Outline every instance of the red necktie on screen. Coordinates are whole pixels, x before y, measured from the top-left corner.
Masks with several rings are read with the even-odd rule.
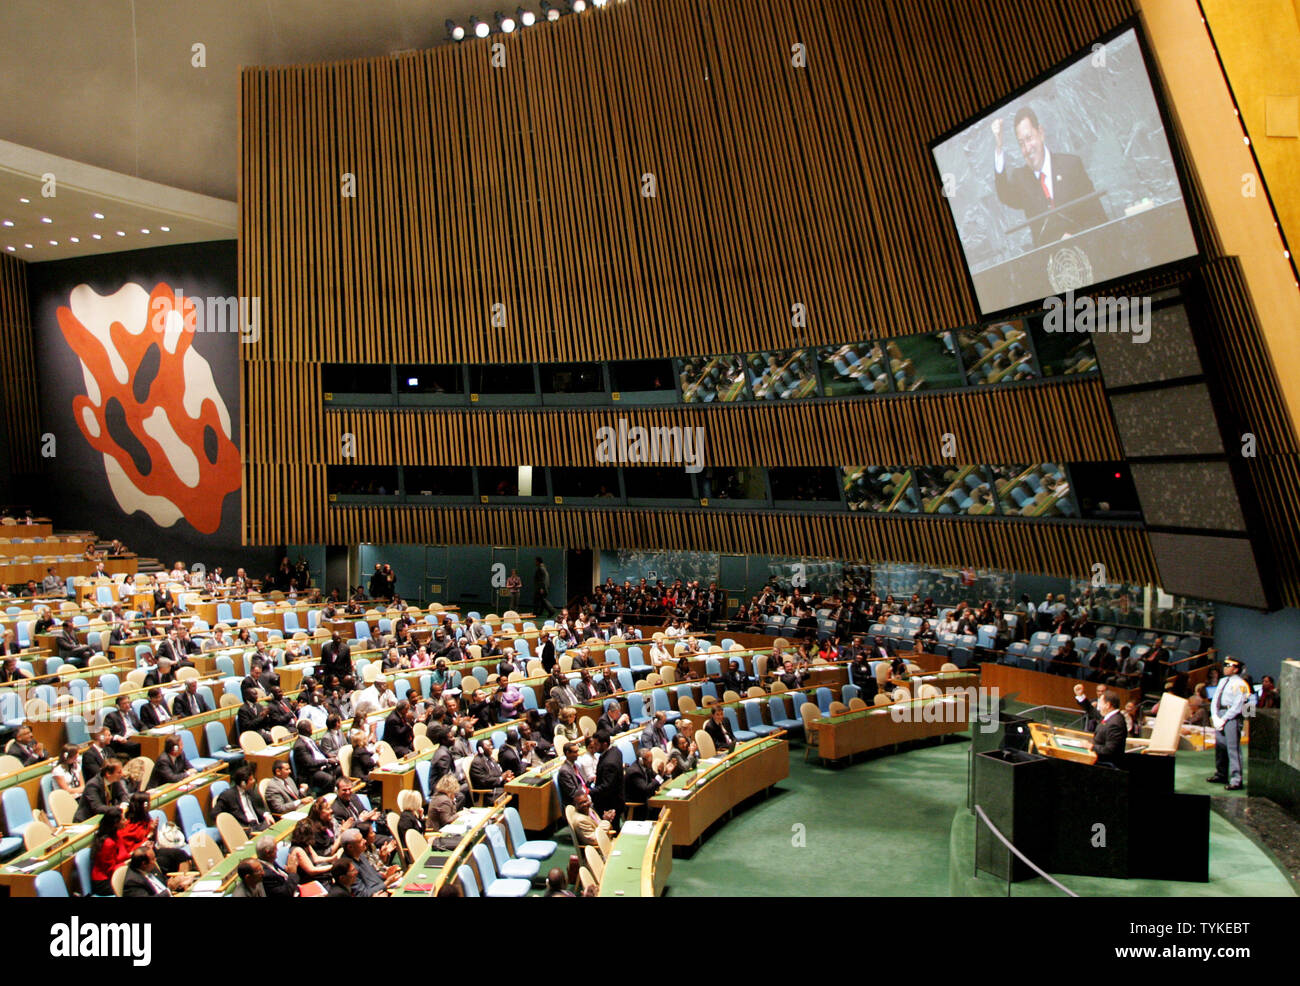
[[[1040,179],[1042,190],[1050,206],[1053,199],[1049,186],[1047,173],[1044,171],[1040,173]]]

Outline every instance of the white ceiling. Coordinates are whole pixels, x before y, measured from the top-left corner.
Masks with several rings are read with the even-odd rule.
[[[541,0],[74,0],[4,0],[0,5],[0,139],[144,180],[231,201],[236,197],[236,132],[239,67],[246,65],[311,63],[367,57],[446,43],[446,19],[467,20],[525,6],[537,12]],[[206,68],[192,66],[194,44],[206,46]]]
[[[234,239],[238,228],[234,203],[134,178],[0,141],[0,250],[27,262],[34,262],[218,239]]]

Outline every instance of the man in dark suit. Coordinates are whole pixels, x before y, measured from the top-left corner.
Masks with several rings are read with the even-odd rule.
[[[581,747],[579,743],[571,741],[565,744],[563,752],[565,759],[558,772],[557,779],[562,807],[574,804],[578,793],[589,791],[588,785],[576,765],[576,761],[581,754]]]
[[[333,817],[341,822],[351,819],[355,825],[365,821],[378,829],[383,825],[383,814],[376,808],[367,809],[356,795],[354,782],[351,778],[339,777],[336,783],[336,796],[331,807]]]
[[[1069,204],[1093,194],[1095,190],[1079,157],[1061,152],[1053,153],[1047,146],[1045,134],[1033,109],[1025,105],[1014,117],[1013,129],[1026,163],[1013,171],[1006,168],[1003,149],[1003,119],[993,120],[992,129],[996,141],[995,158],[995,189],[999,200],[1009,207],[1022,211],[1027,219],[1035,247],[1054,242],[1102,224],[1108,220],[1099,199],[1094,197],[1074,205]]]
[[[605,710],[597,721],[597,732],[603,731],[612,736],[630,727],[631,721],[629,716],[622,711],[620,703],[615,699],[610,699],[605,701]]]
[[[140,752],[140,745],[130,738],[144,730],[143,724],[134,711],[129,696],[122,695],[117,698],[115,710],[108,713],[104,720],[104,725],[111,733],[114,749],[130,757],[138,756]]]
[[[163,754],[155,763],[153,772],[148,784],[149,789],[180,781],[196,772],[183,753],[182,742],[178,736],[172,735],[165,741]]]
[[[270,689],[266,705],[266,715],[270,726],[282,726],[287,729],[294,730],[297,717],[292,703],[284,697],[283,693],[279,686],[275,685]]]
[[[619,683],[614,669],[607,667],[604,671],[602,677],[596,682],[594,691],[596,695],[611,695],[616,694],[619,690]]]
[[[1171,659],[1171,654],[1164,646],[1164,638],[1156,638],[1151,648],[1145,655],[1143,659],[1145,664],[1143,678],[1143,685],[1145,692],[1159,691],[1163,686],[1169,670],[1167,664]]]
[[[91,743],[82,754],[81,763],[83,780],[88,782],[99,773],[107,759],[112,756],[111,747],[111,734],[107,728],[102,728],[93,735]]]
[[[264,835],[259,837],[256,843],[257,858],[261,861],[263,869],[263,885],[267,897],[295,897],[298,893],[298,880],[279,865],[277,858],[278,844],[272,835]]]
[[[717,752],[729,751],[735,747],[736,740],[725,717],[723,708],[719,705],[714,705],[710,719],[705,726],[705,730],[713,740]]]
[[[122,897],[172,897],[166,877],[158,866],[151,843],[146,843],[132,852],[122,889]]]
[[[544,672],[549,674],[556,663],[556,648],[550,633],[543,631],[539,638],[542,642],[540,653],[540,658]]]
[[[644,748],[639,751],[639,758],[636,763],[626,768],[625,777],[625,792],[628,803],[645,805],[657,792],[664,779],[654,769],[652,749]],[[648,807],[643,810],[642,817],[652,817]]]
[[[141,710],[140,719],[146,729],[153,728],[163,724],[171,719],[171,715],[165,704],[161,688],[153,686],[147,693],[147,701]]]
[[[122,762],[110,756],[93,779],[87,782],[74,817],[74,822],[80,822],[104,813],[108,808],[125,803],[128,795],[122,782]]]
[[[598,731],[589,742],[589,747],[600,756],[597,763],[595,782],[592,788],[593,805],[598,814],[613,810],[616,818],[620,818],[625,810],[624,768],[622,755],[618,749],[612,746],[609,733]]]
[[[94,653],[94,649],[81,643],[76,633],[73,622],[69,619],[64,621],[62,625],[62,631],[57,641],[59,655],[62,659],[78,668],[85,667],[89,659]]]
[[[414,714],[407,699],[401,699],[385,720],[383,737],[399,758],[409,755],[414,749]]]
[[[243,703],[236,715],[236,737],[247,731],[254,731],[259,733],[266,742],[271,743],[269,729],[270,724],[265,709],[256,701],[256,693],[251,687],[244,687],[242,691]]]
[[[658,748],[667,752],[669,743],[665,728],[667,720],[667,714],[661,710],[655,712],[650,722],[645,725],[639,737],[639,749],[644,750],[650,750]]]
[[[350,859],[340,858],[333,863],[330,873],[330,886],[326,896],[330,898],[354,897],[353,890],[357,877],[357,869]]]
[[[16,758],[25,766],[30,766],[46,759],[46,752],[42,744],[35,740],[31,726],[25,723],[18,727],[14,738],[4,749],[5,754]]]
[[[1119,697],[1115,692],[1107,690],[1099,698],[1095,707],[1087,698],[1083,684],[1075,684],[1074,689],[1075,700],[1086,713],[1098,721],[1094,734],[1093,750],[1097,758],[1096,764],[1121,767],[1126,744],[1127,726],[1121,711]]]
[[[349,645],[342,639],[336,630],[332,635],[330,640],[323,645],[321,653],[321,661],[316,674],[323,682],[328,682],[331,676],[337,676],[341,682],[345,677],[354,674]]]
[[[160,656],[156,665],[149,671],[144,680],[144,686],[155,686],[163,684],[172,684],[175,680],[175,675],[173,671],[174,663],[173,659],[167,656]]]
[[[521,741],[519,732],[517,728],[512,727],[507,730],[507,738],[505,743],[498,752],[497,763],[503,771],[507,771],[516,777],[524,773],[528,768],[524,760],[524,755],[521,749]]]
[[[341,747],[348,744],[348,740],[341,731],[341,717],[335,713],[330,713],[326,719],[325,732],[317,742],[320,749],[327,757],[337,758]]]
[[[214,815],[224,812],[231,814],[247,833],[263,830],[273,824],[274,819],[256,788],[256,778],[252,767],[245,764],[235,769],[231,778],[231,785],[219,795],[214,804]]]
[[[475,791],[490,791],[492,801],[496,801],[504,792],[504,784],[513,779],[513,774],[502,770],[499,764],[492,758],[493,741],[485,739],[478,743],[477,752],[470,765],[469,771],[471,788]]]
[[[324,753],[312,738],[312,727],[310,721],[302,720],[297,725],[298,738],[295,742],[292,751],[296,773],[301,782],[306,783],[317,793],[324,793],[332,789],[340,770],[337,758],[330,758]]]
[[[174,718],[181,718],[196,715],[210,710],[208,703],[198,692],[198,679],[190,679],[185,684],[184,690],[173,700],[171,712]]]
[[[597,694],[596,687],[591,675],[590,671],[585,668],[581,671],[581,678],[576,684],[572,686],[575,695],[580,702],[585,702],[590,700]]]

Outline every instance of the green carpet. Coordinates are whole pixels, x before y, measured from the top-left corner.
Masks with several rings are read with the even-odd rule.
[[[791,747],[791,775],[772,792],[717,826],[691,858],[675,858],[667,892],[671,896],[946,896],[950,895],[949,846],[957,810],[968,820],[964,807],[968,746],[964,738],[951,738],[941,745],[922,745],[898,754],[881,753],[842,768],[804,764],[802,746]],[[1070,876],[1061,881],[1081,895],[1172,896],[1293,896],[1289,882],[1264,853],[1219,815],[1211,815],[1211,883],[1205,884],[1116,881]],[[1213,770],[1213,753],[1179,753],[1176,786],[1185,793],[1224,795],[1222,787],[1203,783]],[[1061,895],[1042,880],[1014,884],[1013,896]],[[989,892],[1004,894],[1006,885],[985,876]],[[555,838],[568,840],[564,829]]]

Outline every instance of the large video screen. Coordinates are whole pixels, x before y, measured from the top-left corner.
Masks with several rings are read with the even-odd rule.
[[[1004,101],[976,121],[937,141],[932,148],[982,314],[990,314],[1193,256],[1198,252],[1168,141],[1136,30],[1130,27],[1063,66],[1023,94]]]

